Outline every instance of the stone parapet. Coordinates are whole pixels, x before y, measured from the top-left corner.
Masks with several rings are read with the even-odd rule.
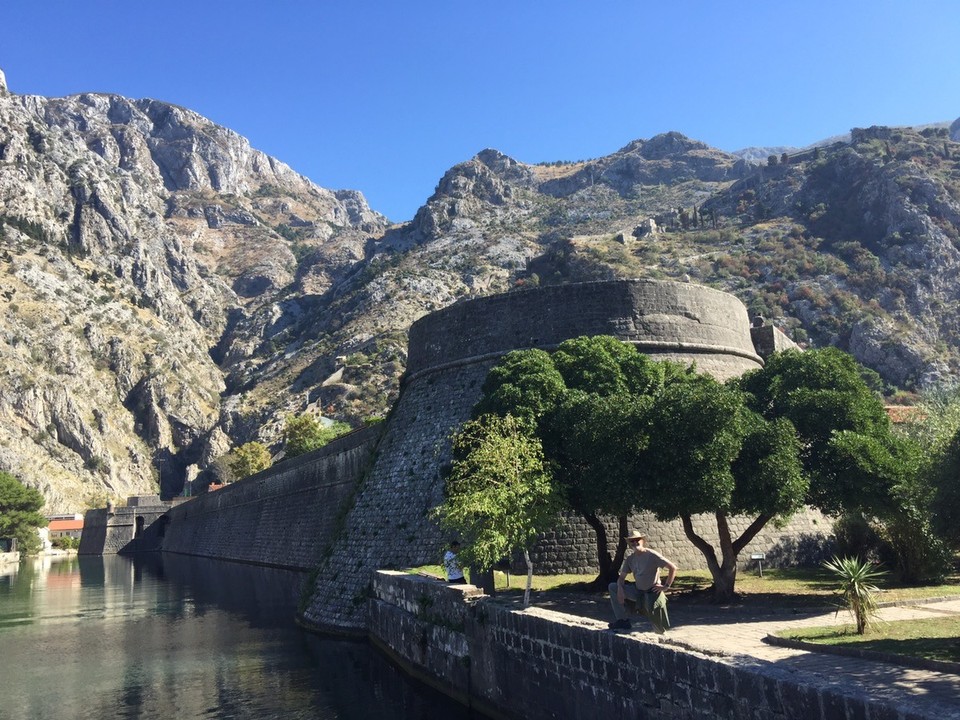
[[[787,669],[738,657],[715,657],[643,637],[620,635],[598,628],[596,623],[539,609],[517,610],[499,604],[468,586],[455,586],[399,573],[377,572],[373,579],[368,614],[371,639],[408,672],[492,717],[544,720],[558,718],[618,720],[649,718],[788,720],[827,718],[924,717],[901,714],[889,705],[872,700],[857,688],[804,684]]]

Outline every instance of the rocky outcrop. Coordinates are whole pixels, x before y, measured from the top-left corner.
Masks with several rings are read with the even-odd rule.
[[[237,332],[308,273],[298,270],[299,259],[331,243],[349,259],[311,276],[311,290],[324,292],[363,254],[368,235],[381,233],[386,221],[368,207],[359,192],[323,190],[282,163],[250,147],[248,141],[186,109],[160,102],[94,94],[51,99],[0,92],[0,298],[5,318],[0,356],[0,417],[0,466],[45,492],[49,511],[71,510],[159,487],[164,494],[177,493],[194,468],[229,449],[221,426],[221,398],[229,371],[212,360],[211,350]]]

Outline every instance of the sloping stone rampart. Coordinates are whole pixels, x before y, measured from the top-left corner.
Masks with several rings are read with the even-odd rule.
[[[280,463],[272,468],[193,499],[170,510],[162,547],[164,551],[302,570],[314,569],[337,531],[337,527],[369,465],[381,431],[381,427],[373,426],[338,439],[317,451]]]
[[[370,475],[371,481],[362,487],[328,558],[321,564],[313,596],[301,619],[324,630],[362,632],[370,575],[373,570],[439,563],[447,541],[431,518],[431,510],[442,501],[441,469],[450,459],[450,434],[470,415],[488,371],[508,351],[536,347],[550,350],[568,338],[606,333],[635,344],[642,351],[658,358],[691,363],[722,380],[762,366],[762,361],[753,346],[746,309],[733,295],[686,283],[639,280],[576,284],[531,290],[458,303],[421,319],[411,326],[407,370],[401,394],[391,414]],[[595,571],[595,540],[585,524],[572,518],[537,547],[533,556],[547,572]],[[651,545],[671,554],[682,567],[703,567],[704,560],[683,536],[679,523],[659,524],[648,518],[636,519],[651,536]],[[797,535],[790,528],[758,538],[753,547],[777,542],[776,537]],[[810,532],[814,517],[801,530]]]

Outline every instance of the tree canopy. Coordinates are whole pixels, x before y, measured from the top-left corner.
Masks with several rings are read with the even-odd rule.
[[[529,431],[540,441],[548,471],[571,509],[583,516],[596,533],[599,572],[596,584],[604,586],[615,575],[626,549],[627,515],[637,507],[636,486],[630,479],[636,472],[649,439],[646,416],[654,394],[672,382],[679,382],[696,374],[679,364],[655,361],[637,351],[635,347],[609,336],[573,338],[562,343],[553,354],[537,349],[511,352],[490,372],[483,387],[484,394],[474,410],[475,417],[491,413],[501,415],[513,414],[528,421]],[[610,557],[604,515],[618,518],[619,534],[615,556]]]
[[[479,570],[491,568],[499,561],[517,551],[523,551],[528,567],[528,581],[525,602],[528,602],[532,568],[527,551],[537,536],[553,525],[559,508],[557,492],[543,466],[543,456],[538,442],[530,436],[524,421],[509,415],[503,417],[488,414],[466,423],[453,438],[453,464],[445,482],[445,500],[435,511],[442,527],[462,536],[463,547],[459,555],[465,564]]]
[[[286,420],[282,435],[283,436],[285,456],[289,458],[295,457],[320,448],[324,446],[334,439],[350,431],[350,426],[342,422],[337,422],[324,426],[317,417],[308,413],[297,416],[289,416]]]
[[[848,355],[836,349],[775,353],[764,367],[724,384],[676,363],[656,361],[613,337],[583,337],[563,342],[553,354],[538,350],[511,352],[489,374],[474,416],[514,414],[524,420],[523,428],[540,442],[545,469],[571,508],[584,516],[596,530],[601,582],[615,572],[623,556],[627,514],[640,510],[653,511],[660,519],[680,519],[689,540],[705,554],[719,598],[733,594],[738,554],[772,518],[788,516],[807,503],[833,513],[849,507],[888,507],[897,487],[903,488],[908,454],[890,439],[890,426],[881,401],[865,382],[863,369]],[[710,513],[716,520],[720,548],[715,548],[694,529],[692,517]],[[621,533],[615,560],[609,557],[602,515],[618,517]],[[729,517],[744,514],[754,518],[738,538],[732,536]]]
[[[36,529],[47,526],[47,521],[40,512],[45,502],[41,492],[23,485],[16,477],[8,473],[0,471],[0,537],[15,537],[21,550],[28,553],[35,552],[39,549],[40,540]]]
[[[236,479],[241,479],[271,467],[272,463],[272,457],[267,447],[258,441],[252,441],[242,445],[235,450],[229,464],[230,469]]]

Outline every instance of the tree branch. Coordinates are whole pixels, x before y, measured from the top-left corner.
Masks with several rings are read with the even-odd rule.
[[[772,518],[772,515],[762,514],[751,523],[751,524],[733,544],[733,550],[737,555],[747,545]]]

